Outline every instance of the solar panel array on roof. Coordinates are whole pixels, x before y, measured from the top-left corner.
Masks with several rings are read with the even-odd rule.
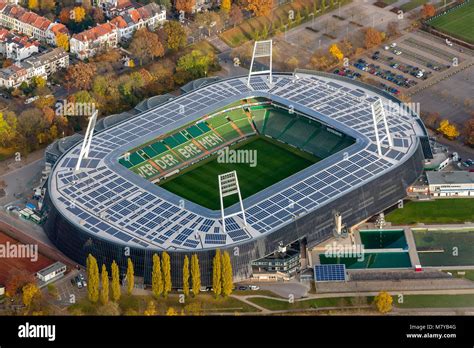
[[[335,281],[346,281],[346,271],[345,264],[327,264],[323,265],[315,265],[314,269],[315,275],[315,280],[320,282]]]
[[[384,105],[390,129],[396,144],[394,149],[389,150],[386,138],[383,138],[383,157],[378,156],[370,106],[370,102],[376,100],[369,92],[340,81],[335,82],[326,77],[300,74],[298,79],[292,76],[275,74],[272,87],[264,76],[251,77],[252,92],[245,77],[229,79],[205,86],[136,116],[94,136],[88,159],[79,173],[73,172],[81,144],[77,145],[62,158],[52,173],[53,187],[63,211],[69,215],[85,221],[84,228],[109,238],[113,237],[123,241],[128,239],[145,247],[150,246],[197,248],[199,244],[222,244],[241,241],[273,230],[315,209],[319,206],[385,171],[404,158],[416,142],[413,135],[419,135],[422,125],[417,124],[418,119],[412,115],[403,115],[385,101]],[[345,125],[367,139],[365,146],[344,148],[347,155],[344,160],[341,153],[318,163],[302,175],[296,174],[285,182],[286,186],[282,189],[271,191],[246,206],[246,218],[249,225],[245,230],[241,220],[232,217],[228,221],[226,235],[221,233],[220,217],[197,208],[183,209],[165,195],[153,190],[152,184],[109,167],[111,162],[117,162],[119,158],[112,158],[111,154],[120,148],[122,155],[133,144],[137,146],[166,132],[196,121],[212,108],[216,109],[224,107],[237,98],[252,96],[266,96],[260,92],[271,92],[270,98],[281,98],[295,106],[305,107],[314,111],[306,117],[329,123],[333,129],[339,129],[338,125]],[[425,140],[423,150],[429,155],[429,141]],[[204,130],[199,122],[194,131]],[[180,106],[184,107],[184,113],[180,112]],[[188,214],[191,209],[195,214]]]

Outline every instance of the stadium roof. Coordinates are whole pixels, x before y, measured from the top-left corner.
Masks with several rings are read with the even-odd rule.
[[[298,72],[296,78],[289,74],[274,74],[274,84],[270,86],[265,75],[252,77],[248,88],[246,77],[234,77],[206,85],[94,134],[88,159],[82,161],[80,173],[73,173],[82,144],[78,144],[57,161],[49,180],[49,194],[57,209],[68,219],[81,228],[96,236],[119,243],[146,248],[176,250],[194,250],[207,249],[242,243],[272,232],[383,174],[404,162],[418,147],[418,136],[426,136],[426,130],[417,115],[400,112],[390,95],[371,87],[329,74]],[[244,203],[248,226],[244,230],[242,220],[237,215],[226,220],[227,234],[223,233],[219,211],[213,211],[186,200],[183,209],[180,205],[182,198],[140,177],[118,163],[118,158],[129,150],[200,118],[235,101],[254,96],[262,96],[296,109],[357,139],[355,144],[245,199]],[[382,99],[394,145],[390,150],[384,131],[380,130],[382,142],[382,156],[378,156],[370,105],[379,97]],[[238,210],[238,204],[228,208],[229,214]],[[185,114],[180,113],[181,105],[187,110]]]

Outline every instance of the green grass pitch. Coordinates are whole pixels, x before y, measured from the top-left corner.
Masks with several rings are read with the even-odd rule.
[[[467,221],[474,221],[474,199],[466,198],[455,198],[453,199],[441,199],[430,201],[409,202],[405,204],[404,208],[395,210],[386,216],[386,220],[398,225],[403,224],[412,224],[419,223],[436,224],[463,223]]]
[[[218,163],[216,155],[193,166],[184,171],[179,175],[161,183],[161,187],[186,199],[213,210],[220,209],[218,182],[218,175],[236,170],[243,199],[256,193],[317,162],[319,159],[309,154],[265,137],[256,136],[244,142],[236,145],[232,149],[247,150],[256,150],[257,156],[257,164],[254,168],[248,164],[234,163]],[[238,196],[234,195],[226,198],[223,203],[227,207],[238,202]]]
[[[454,36],[467,41],[474,44],[474,1],[472,1],[467,4],[459,8],[439,17],[434,19],[429,22],[434,28],[441,30]]]

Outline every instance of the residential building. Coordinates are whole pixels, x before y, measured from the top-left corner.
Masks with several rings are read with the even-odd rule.
[[[9,88],[15,88],[19,86],[24,82],[30,82],[32,78],[38,76],[47,79],[47,77],[60,69],[67,68],[69,65],[69,55],[61,48],[55,48],[55,49],[40,55],[30,57],[22,62],[18,62],[6,68],[0,69],[0,87]]]
[[[104,23],[93,28],[72,36],[70,40],[70,49],[71,53],[76,54],[78,58],[82,60],[93,56],[110,48],[117,47],[118,41],[118,31],[115,25],[111,23]]]
[[[0,29],[0,54],[6,58],[18,61],[24,60],[33,54],[38,52],[39,42],[35,40],[30,40],[28,37],[19,35],[14,32],[10,31],[6,29]]]
[[[136,30],[146,27],[150,30],[153,30],[164,23],[166,20],[166,9],[163,7],[155,3],[151,3],[136,9],[130,9],[124,12],[122,15],[118,16],[111,20],[112,24],[117,25],[119,40],[130,40]]]
[[[474,198],[474,172],[463,171],[437,172],[426,172],[430,195],[436,197],[470,197]]]
[[[60,33],[69,34],[67,29],[62,23],[54,23],[46,18],[25,9],[18,5],[6,2],[3,0],[0,3],[0,25],[7,28],[12,29],[27,36],[52,45],[56,45],[56,36]]]

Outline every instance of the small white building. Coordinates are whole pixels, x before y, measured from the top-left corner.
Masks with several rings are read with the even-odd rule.
[[[20,61],[25,59],[35,53],[38,53],[39,42],[35,40],[30,40],[28,37],[19,35],[15,32],[9,31],[6,29],[0,29],[0,54],[4,56],[5,58],[14,60],[15,61]]]
[[[66,265],[58,261],[51,265],[37,272],[36,277],[37,275],[38,279],[44,282],[47,282],[54,278],[58,278],[62,276],[63,276],[66,271]]]
[[[428,182],[430,195],[434,197],[470,197],[474,198],[474,173],[466,171],[452,171],[448,172],[427,172],[426,174]]]

